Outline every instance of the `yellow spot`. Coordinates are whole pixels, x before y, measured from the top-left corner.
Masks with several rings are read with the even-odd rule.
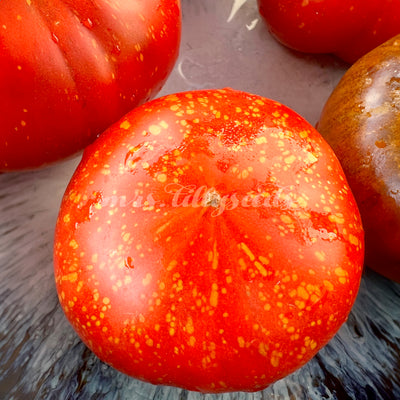
[[[103,304],[107,305],[110,304],[110,299],[108,297],[104,297],[103,300]]]
[[[280,360],[281,359],[283,355],[282,352],[279,352],[275,350],[272,353],[271,359],[270,361],[272,366],[276,368],[277,367],[279,366]]]
[[[267,141],[266,137],[262,136],[261,137],[257,137],[255,140],[256,144],[263,144],[267,143]]]
[[[152,275],[149,273],[147,273],[145,278],[142,280],[142,284],[145,286],[149,285],[152,279]]]
[[[128,122],[130,121],[125,120],[120,124],[120,128],[123,129],[128,130],[131,126],[132,125]]]
[[[154,343],[152,339],[150,338],[149,337],[146,341],[146,344],[150,347],[152,347]]]
[[[303,139],[308,137],[308,131],[301,131],[299,134],[302,139],[303,137]]]
[[[357,237],[351,234],[350,233],[349,238],[350,243],[356,246],[360,245],[359,244],[359,241]]]
[[[309,294],[303,286],[299,286],[297,290],[297,293],[299,297],[305,300],[308,300],[309,298]]]
[[[305,302],[303,301],[297,300],[296,299],[295,304],[299,309],[304,309],[305,307]]]
[[[165,183],[167,180],[167,175],[165,174],[160,174],[157,176],[157,180],[162,183]]]
[[[267,258],[263,256],[259,256],[259,260],[265,265],[269,265],[269,261],[268,258]]]
[[[259,354],[260,354],[265,357],[266,357],[268,353],[267,354],[268,350],[268,346],[265,343],[261,342],[258,347]]]
[[[262,276],[266,277],[268,275],[267,271],[263,265],[257,261],[254,262],[255,266]]]
[[[284,214],[280,216],[281,221],[286,224],[290,224],[294,222],[293,221],[290,216]]]
[[[212,263],[212,267],[213,269],[217,269],[219,260],[219,254],[217,250],[217,243],[215,240],[214,244],[213,253]]]
[[[194,336],[190,336],[189,341],[189,345],[192,347],[194,347],[196,342],[196,340]]]
[[[157,125],[151,125],[149,128],[150,133],[154,135],[159,135],[161,132],[161,127]]]
[[[333,285],[330,281],[326,280],[324,280],[323,283],[325,287],[328,291],[332,291],[334,290],[334,286]]]
[[[216,307],[217,307],[218,303],[218,285],[214,283],[213,282],[210,298],[210,302],[211,306]]]
[[[240,243],[240,247],[244,252],[250,259],[252,261],[256,260],[254,255],[245,243],[241,242],[243,243]]]
[[[69,242],[69,246],[75,250],[79,247],[79,246],[75,239],[73,239]]]
[[[286,164],[292,164],[295,160],[296,162],[296,156],[292,155],[287,157],[284,159],[284,161]]]
[[[70,215],[68,214],[66,214],[63,218],[64,223],[69,223],[70,221]]]
[[[337,214],[332,214],[328,216],[329,221],[339,224],[343,224],[345,221],[343,214],[339,213]]]
[[[168,265],[167,267],[167,271],[170,271],[177,266],[178,262],[176,260],[172,260]]]
[[[244,179],[245,179],[249,176],[249,172],[247,170],[243,170],[241,174],[241,178]]]
[[[325,253],[322,251],[316,251],[315,254],[316,258],[320,261],[322,262],[325,261],[326,257]]]
[[[245,342],[244,338],[240,336],[240,337],[237,338],[239,346],[239,347],[244,348],[245,346]]]
[[[63,276],[62,279],[64,281],[68,281],[72,283],[76,282],[78,278],[78,274],[75,272],[73,273],[71,273]]]
[[[192,334],[194,332],[194,328],[193,319],[190,317],[189,317],[186,324],[185,328],[187,333]]]

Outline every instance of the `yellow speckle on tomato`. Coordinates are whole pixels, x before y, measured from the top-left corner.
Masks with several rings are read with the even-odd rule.
[[[350,243],[356,246],[360,245],[359,244],[359,241],[357,237],[351,234],[349,234],[349,239]]]
[[[167,180],[167,175],[163,173],[162,173],[157,176],[157,180],[162,183],[165,183]]]
[[[212,286],[210,298],[210,305],[214,307],[217,307],[218,303],[218,285],[215,283],[213,283]]]
[[[256,261],[254,262],[255,266],[262,276],[266,277],[268,274],[267,270],[265,268],[260,262]]]
[[[282,358],[283,354],[282,352],[279,352],[275,350],[272,353],[272,355],[270,361],[272,366],[276,368],[279,366],[281,358]]]
[[[285,164],[286,163],[287,164],[291,164],[296,161],[296,156],[292,155],[289,156],[284,159]]]
[[[246,244],[242,242],[239,246],[249,258],[252,261],[256,260],[254,255]]]
[[[160,134],[162,130],[160,126],[156,125],[151,125],[149,128],[149,132],[153,135],[158,135]]]
[[[190,336],[188,344],[192,347],[194,347],[196,342],[196,340],[194,336]]]
[[[79,246],[75,239],[73,239],[69,242],[69,246],[75,250],[79,247]]]
[[[339,224],[344,224],[345,221],[343,215],[340,213],[336,214],[332,214],[328,216],[329,221]]]
[[[193,318],[189,317],[185,326],[185,329],[187,333],[192,334],[193,334],[194,330]]]
[[[322,262],[326,260],[326,256],[324,252],[322,251],[316,251],[315,254],[316,258],[320,261]]]
[[[265,357],[267,356],[268,352],[268,347],[265,343],[261,342],[260,343],[258,347],[259,354],[260,354]]]
[[[120,128],[126,130],[130,129],[131,125],[129,121],[125,120],[120,124]]]
[[[103,300],[103,304],[108,305],[110,304],[110,299],[108,297],[104,297]]]
[[[257,137],[255,140],[256,144],[260,145],[263,144],[267,143],[267,140],[265,136],[260,136],[262,137]]]
[[[152,279],[152,275],[149,273],[147,273],[145,277],[142,281],[142,283],[145,287],[146,286],[150,284]]]
[[[290,224],[294,222],[293,221],[291,217],[285,214],[282,214],[280,217],[281,221],[286,224]]]
[[[238,343],[240,348],[244,348],[245,346],[245,342],[244,338],[240,336],[240,337],[237,338]]]
[[[63,276],[62,279],[64,281],[68,281],[72,283],[76,282],[78,280],[78,276],[77,272],[74,272]]]

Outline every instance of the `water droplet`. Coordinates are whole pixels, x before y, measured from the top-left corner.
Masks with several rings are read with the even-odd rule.
[[[112,53],[112,54],[116,55],[120,55],[121,51],[121,49],[119,45],[117,44],[116,44],[111,51]]]
[[[88,20],[84,20],[83,23],[83,24],[86,28],[91,29],[93,28],[93,23],[91,19],[89,18],[86,19]]]
[[[132,257],[127,257],[126,259],[125,257],[124,263],[125,267],[129,269],[134,269],[133,261]]]
[[[59,43],[59,39],[55,33],[52,33],[51,36],[53,41],[57,44]]]

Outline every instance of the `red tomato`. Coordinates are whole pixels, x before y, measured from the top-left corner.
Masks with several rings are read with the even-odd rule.
[[[180,0],[107,0],[49,0],[38,2],[27,0],[1,0],[0,5],[0,128],[0,171],[4,171],[37,167],[74,154],[95,139],[97,135],[135,106],[146,101],[159,91],[172,68],[177,56],[180,39]]]
[[[93,144],[86,149],[83,158],[66,191],[57,223],[55,243],[55,278],[60,301],[67,317],[81,338],[101,359],[126,374],[157,384],[173,385],[202,392],[249,391],[260,390],[306,363],[329,341],[346,319],[357,294],[363,266],[363,232],[357,207],[339,163],[332,150],[311,125],[285,106],[264,98],[228,89],[182,93],[155,100],[134,110],[109,129]]]
[[[346,1],[336,0],[258,0],[260,12],[267,24],[272,34],[285,45],[299,51],[309,53],[334,53],[346,61],[352,63],[381,43],[400,32],[400,0],[350,0]]]

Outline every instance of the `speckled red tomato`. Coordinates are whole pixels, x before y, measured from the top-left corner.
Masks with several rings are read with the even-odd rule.
[[[40,0],[0,0],[0,171],[6,171],[38,167],[74,154],[95,139],[97,135],[135,106],[148,100],[159,91],[172,68],[177,57],[180,40],[181,20],[179,0]]]
[[[357,207],[337,159],[328,145],[306,121],[285,106],[261,97],[227,89],[182,93],[155,100],[129,113],[88,148],[66,191],[57,223],[55,243],[55,277],[60,301],[67,317],[84,342],[103,360],[126,374],[157,384],[174,385],[203,392],[256,391],[300,367],[329,341],[346,319],[358,291],[363,263],[363,232]]]

